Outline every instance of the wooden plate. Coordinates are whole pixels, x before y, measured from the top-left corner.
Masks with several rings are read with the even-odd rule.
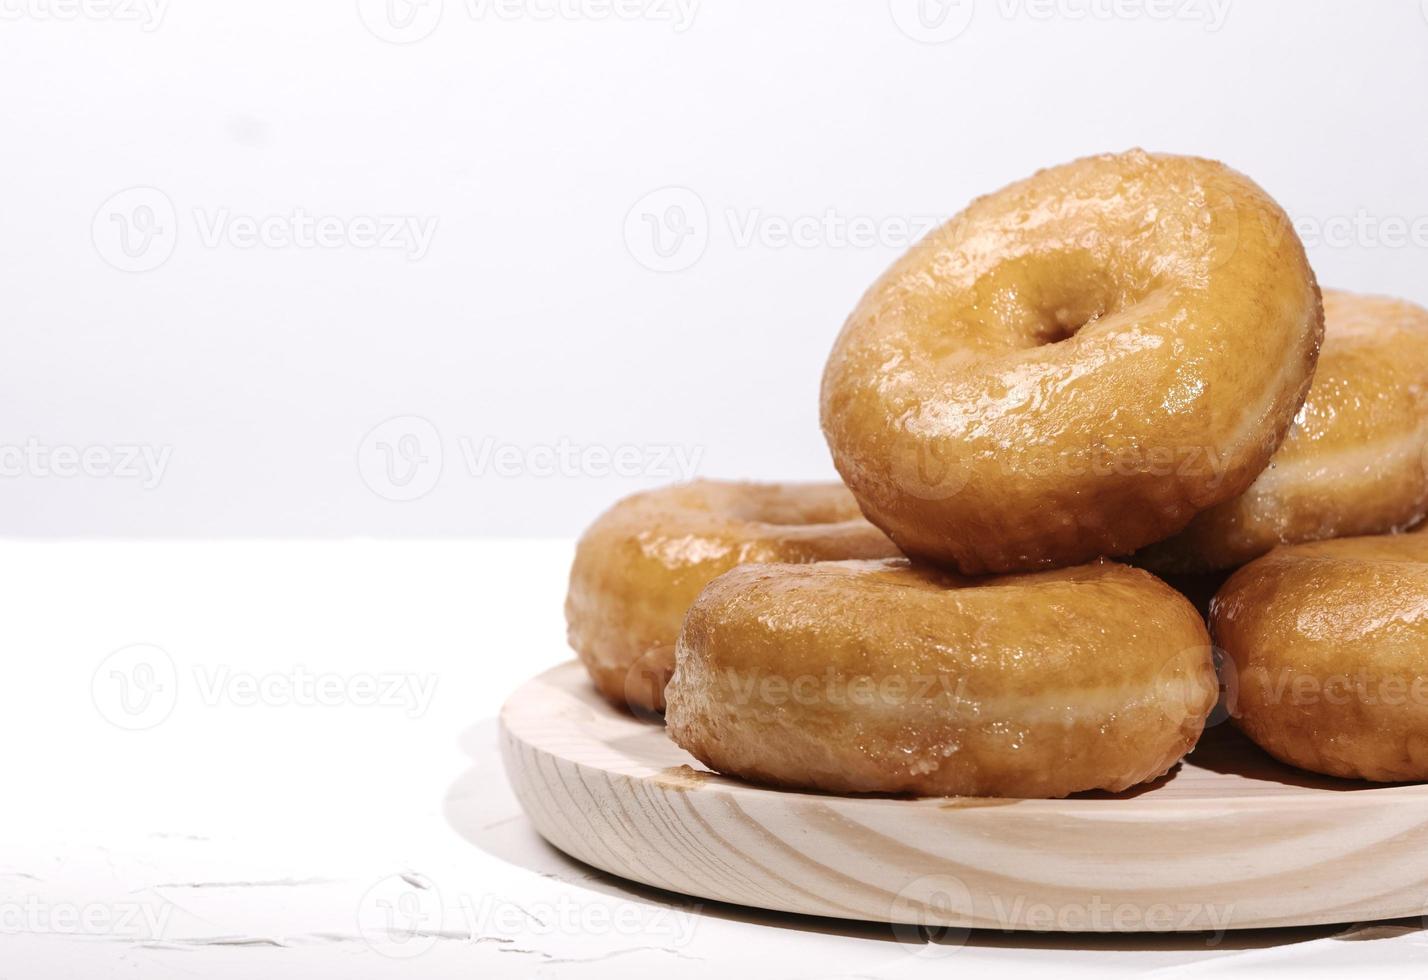
[[[1428,785],[1381,786],[1322,778],[1277,764],[1227,725],[1215,726],[1187,762],[1155,784],[1122,794],[1084,794],[1064,800],[922,799],[835,796],[772,790],[710,773],[666,738],[663,728],[614,709],[595,694],[579,664],[571,662],[534,678],[508,699],[501,716],[503,757],[515,792],[540,834],[570,856],[624,878],[696,897],[787,912],[933,927],[1052,931],[1174,932],[1323,924],[1423,915],[1428,901]]]

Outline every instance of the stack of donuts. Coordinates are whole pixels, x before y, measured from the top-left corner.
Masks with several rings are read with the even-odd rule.
[[[1428,780],[1428,535],[1409,533],[1428,513],[1428,312],[1406,302],[1321,290],[1287,214],[1251,179],[1213,160],[1133,151],[1058,165],[978,200],[896,262],[867,292],[838,336],[822,377],[821,424],[843,485],[771,485],[702,481],[629,497],[597,520],[578,544],[567,603],[570,642],[607,700],[665,724],[671,738],[715,771],[774,786],[844,793],[1056,797],[1089,790],[1121,791],[1166,774],[1195,746],[1220,695],[1239,728],[1281,762],[1336,776],[1384,781]],[[1184,594],[1209,582],[1214,599],[1200,609]]]

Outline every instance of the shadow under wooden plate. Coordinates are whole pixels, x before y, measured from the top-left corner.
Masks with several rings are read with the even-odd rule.
[[[541,835],[574,858],[629,880],[701,898],[785,912],[932,927],[1081,932],[1174,932],[1314,925],[1423,915],[1428,898],[1428,785],[1380,786],[1319,777],[1278,764],[1225,724],[1212,729],[1186,763],[1155,783],[1121,794],[1089,793],[1062,800],[925,799],[826,795],[768,789],[708,772],[653,725],[616,710],[595,694],[579,664],[571,662],[534,678],[510,697],[501,714],[501,752],[517,797]]]

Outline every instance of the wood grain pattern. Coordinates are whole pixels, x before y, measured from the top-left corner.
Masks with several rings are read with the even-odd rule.
[[[771,790],[710,773],[665,737],[662,728],[618,711],[596,696],[579,664],[569,662],[526,683],[502,710],[502,750],[511,784],[540,835],[575,858],[630,880],[697,897],[787,912],[934,927],[1075,931],[1171,932],[1320,924],[1423,915],[1428,904],[1428,785],[1376,786],[1318,777],[1279,765],[1224,724],[1211,729],[1191,759],[1159,782],[1124,794],[1084,794],[1064,800],[918,799],[834,796]]]

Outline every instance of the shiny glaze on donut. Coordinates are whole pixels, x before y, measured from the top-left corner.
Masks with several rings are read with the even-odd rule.
[[[1329,290],[1324,293],[1326,335],[1313,384],[1291,430],[1267,468],[1244,495],[1200,513],[1182,533],[1139,554],[1136,562],[1156,572],[1199,572],[1238,567],[1280,545],[1338,537],[1370,535],[1401,530],[1422,520],[1428,509],[1428,311],[1405,301]]]
[[[1091,788],[1119,791],[1162,775],[1193,746],[1216,699],[1214,671],[1205,623],[1183,597],[1146,572],[1108,562],[1049,572],[974,579],[898,560],[743,566],[711,582],[691,608],[679,640],[676,671],[667,691],[670,737],[716,771],[778,786],[828,791],[1055,798]]]
[[[1210,160],[1134,152],[1090,158],[1047,170],[978,201],[906,254],[868,291],[839,336],[824,373],[821,420],[835,463],[867,516],[909,554],[971,573],[1068,566],[1105,555],[1123,555],[1180,531],[1196,513],[1241,494],[1265,468],[1308,390],[1323,330],[1319,291],[1298,238],[1281,208],[1247,177]]]
[[[597,519],[580,540],[571,572],[566,607],[569,641],[589,671],[599,691],[612,702],[643,711],[663,711],[663,690],[674,665],[674,647],[685,612],[703,587],[719,575],[745,562],[799,562],[853,558],[880,558],[900,554],[889,539],[862,518],[850,493],[840,484],[759,484],[703,480],[629,496]]]
[[[1225,652],[1224,681],[1229,709],[1239,727],[1271,755],[1289,764],[1328,775],[1383,781],[1428,780],[1428,535],[1410,534],[1338,539],[1280,548],[1238,570],[1212,602],[1211,621],[1216,642]]]

